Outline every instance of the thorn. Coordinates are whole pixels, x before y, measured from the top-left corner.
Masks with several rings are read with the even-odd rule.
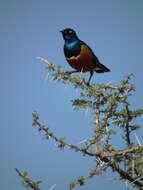
[[[47,74],[46,74],[44,82],[46,83],[47,82],[49,77],[49,73],[47,71]]]
[[[53,190],[55,188],[56,184],[55,184],[48,190]]]
[[[40,56],[37,56],[36,59],[40,60],[45,63],[49,65],[53,64],[52,63],[46,59]]]
[[[88,141],[86,140],[88,139],[85,139],[81,141],[77,144],[82,144]]]
[[[88,114],[89,109],[87,107],[85,111],[85,116],[89,115]]]
[[[142,147],[141,142],[140,144],[139,138],[138,138],[136,133],[134,133],[135,136],[138,143],[140,147]]]

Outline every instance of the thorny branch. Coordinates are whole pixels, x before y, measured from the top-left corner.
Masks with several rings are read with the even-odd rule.
[[[96,143],[96,141],[92,141],[88,144],[81,148],[76,145],[70,144],[66,142],[61,138],[55,137],[57,136],[53,134],[55,133],[49,132],[49,128],[46,127],[39,122],[39,117],[37,112],[33,112],[33,126],[38,126],[38,130],[40,131],[44,131],[45,132],[45,136],[48,141],[50,137],[52,139],[57,143],[58,143],[59,147],[62,148],[67,147],[72,149],[76,151],[76,152],[80,152],[88,155],[91,156],[95,157],[100,155],[99,152],[90,152],[88,151],[89,147]],[[143,146],[137,146],[129,148],[121,150],[120,150],[109,152],[104,152],[104,155],[109,158],[113,157],[114,159],[116,157],[127,156],[125,155],[137,152],[142,152],[143,150]]]
[[[18,175],[22,178],[23,182],[23,184],[27,187],[29,187],[34,190],[40,190],[39,185],[39,183],[42,181],[35,182],[37,181],[32,180],[27,177],[27,173],[21,173],[17,168],[15,169]]]
[[[37,112],[34,112],[33,115],[33,124],[34,126],[38,126],[39,131],[43,131],[45,132],[45,136],[48,140],[49,138],[53,139],[57,144],[58,142],[58,147],[61,148],[67,147],[74,150],[74,151],[84,153],[82,154],[87,155],[93,157],[97,157],[102,161],[106,163],[110,167],[119,174],[122,179],[126,179],[135,184],[140,190],[143,189],[143,184],[138,181],[135,181],[136,178],[131,177],[129,174],[122,169],[120,167],[118,163],[114,161],[115,159],[120,158],[124,159],[127,155],[133,153],[137,151],[143,151],[143,147],[138,146],[127,149],[115,151],[111,152],[113,153],[105,152],[92,152],[88,151],[89,146],[90,148],[89,144],[81,148],[76,145],[70,144],[66,142],[62,139],[56,137],[53,133],[49,132],[49,128],[47,128],[38,121],[39,119]],[[96,140],[95,143],[96,145]],[[92,142],[91,145],[93,144]]]
[[[45,133],[46,140],[47,139],[51,138],[52,139],[57,143],[58,143],[58,147],[61,148],[67,147],[72,149],[76,152],[80,152],[84,154],[86,154],[90,156],[95,156],[95,153],[89,152],[86,148],[82,147],[84,148],[81,148],[75,145],[67,143],[61,138],[61,139],[57,137],[51,132],[49,132],[49,128],[46,128],[44,125],[40,124],[40,122],[36,119],[34,118],[37,118],[37,113],[36,113],[37,112],[33,113],[33,117],[34,117],[33,121],[33,125],[35,126],[37,125],[39,129],[39,131],[44,131]],[[36,114],[36,116],[34,115]]]

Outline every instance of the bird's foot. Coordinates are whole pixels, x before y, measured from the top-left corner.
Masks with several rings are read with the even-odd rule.
[[[91,87],[90,82],[86,82],[86,85],[89,87]]]
[[[77,72],[79,71],[74,70],[76,71],[68,71],[64,72],[64,74],[68,74],[69,75]]]

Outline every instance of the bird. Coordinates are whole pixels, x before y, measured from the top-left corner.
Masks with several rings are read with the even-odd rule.
[[[66,29],[61,30],[62,35],[65,42],[64,45],[64,54],[66,59],[68,63],[74,70],[67,72],[67,73],[71,74],[77,72],[89,72],[90,74],[87,84],[89,85],[90,83],[90,81],[94,73],[95,72],[99,73],[110,72],[110,68],[109,70],[107,67],[100,63],[99,59],[96,56],[90,47],[83,41],[79,39],[76,33],[73,29],[69,28],[64,28]]]

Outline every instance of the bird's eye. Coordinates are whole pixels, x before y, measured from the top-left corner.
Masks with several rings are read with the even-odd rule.
[[[69,34],[72,34],[72,30],[69,30]]]

